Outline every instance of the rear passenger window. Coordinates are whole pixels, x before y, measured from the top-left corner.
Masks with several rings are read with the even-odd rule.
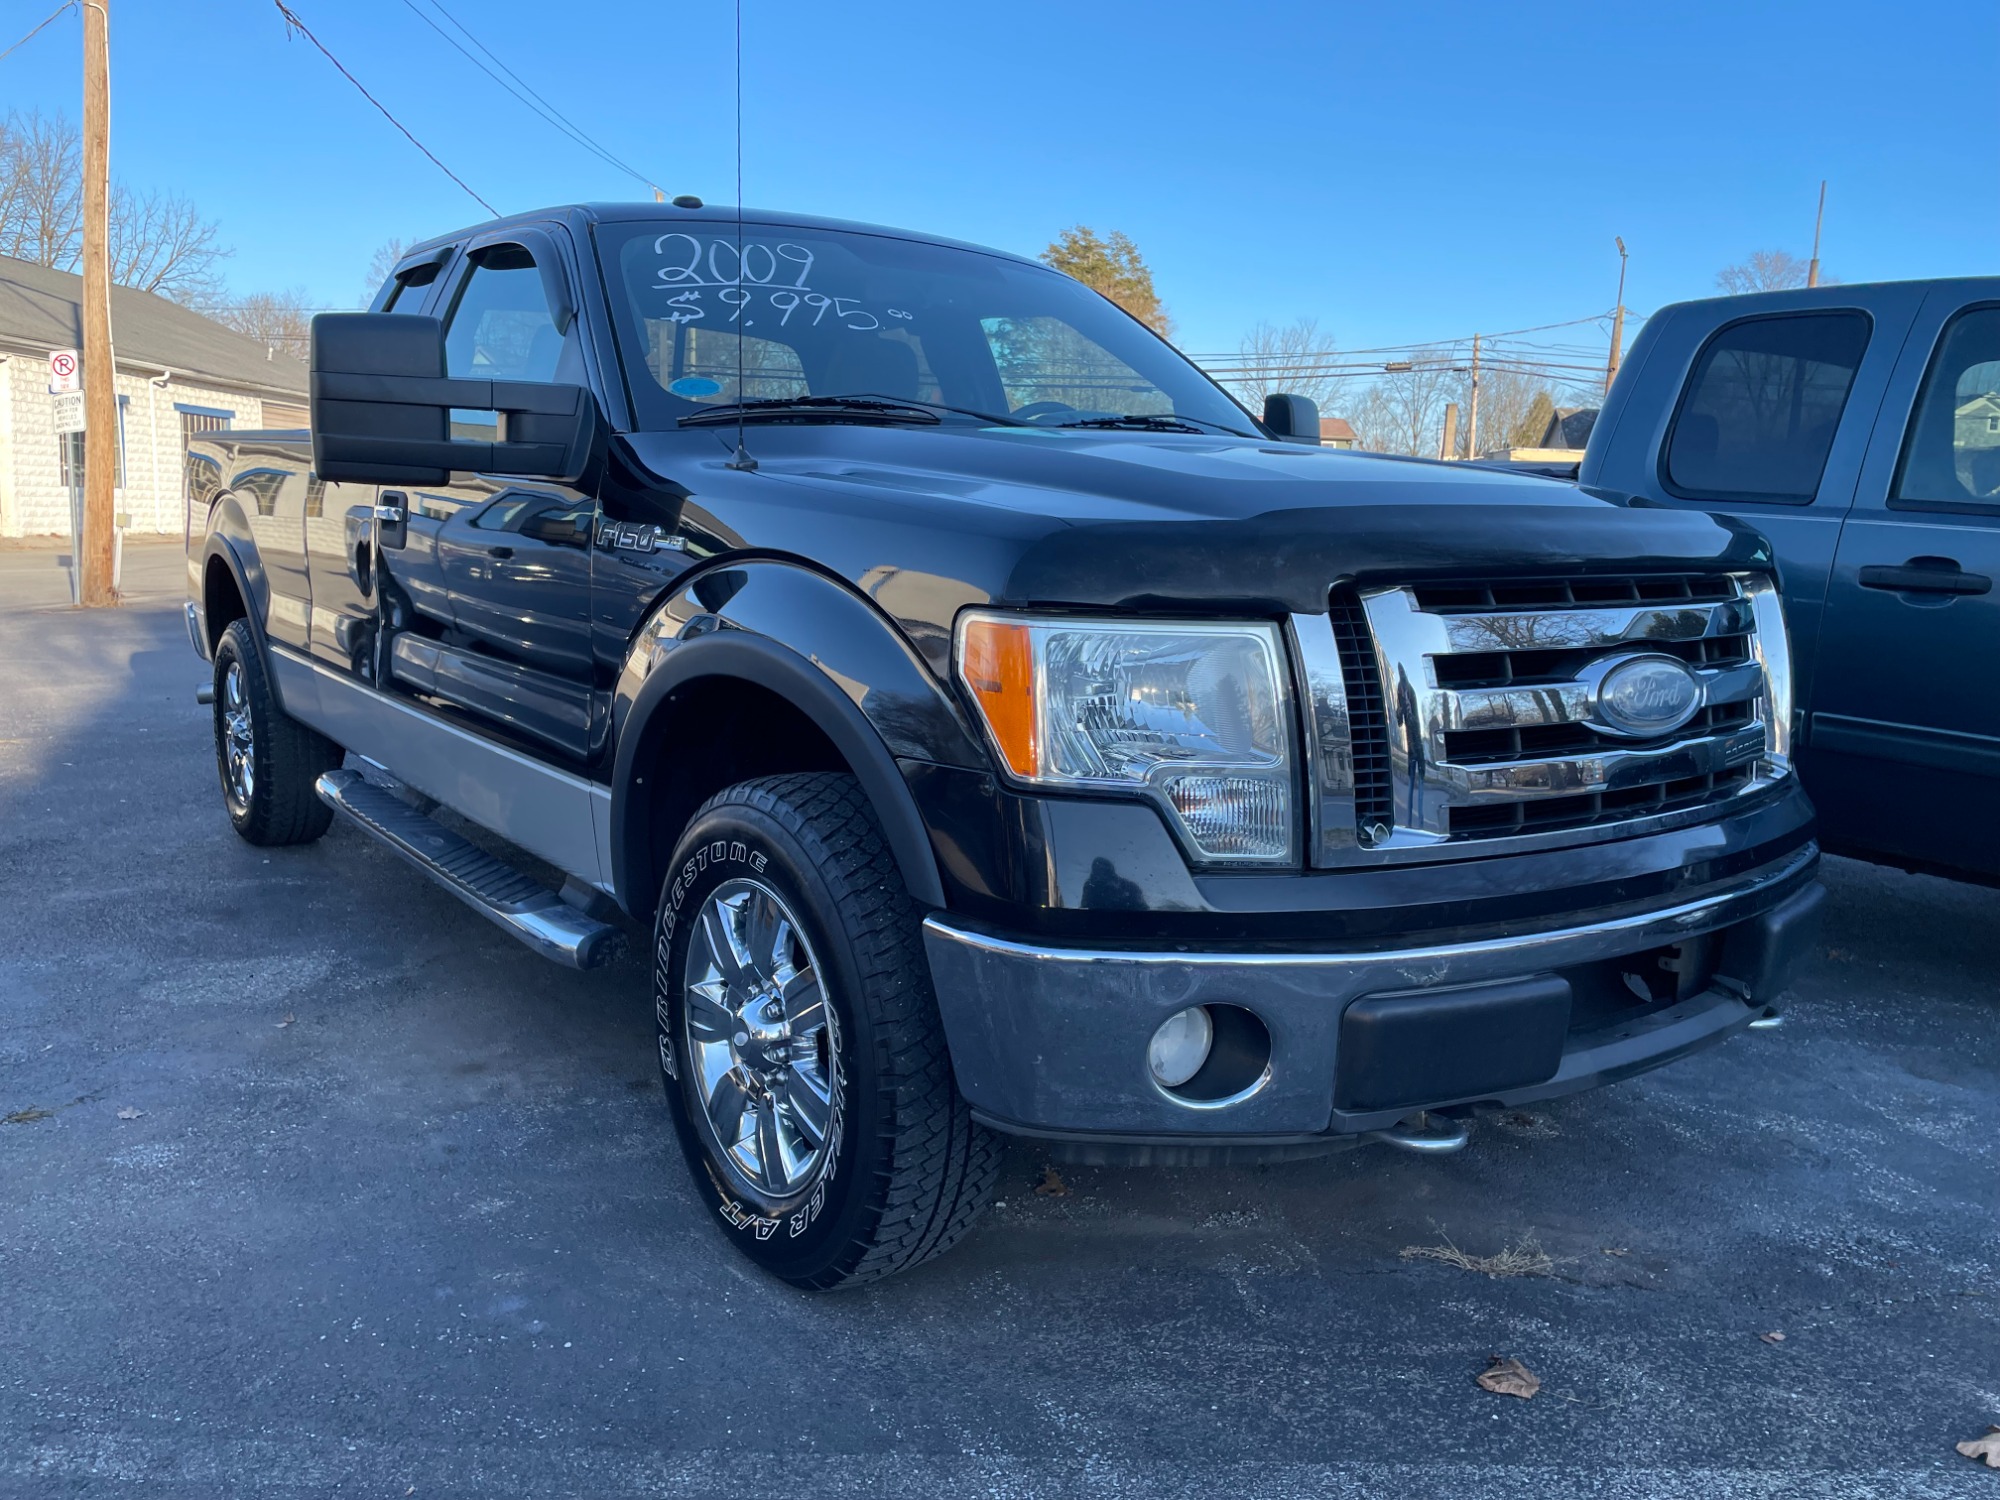
[[[1947,326],[1931,362],[1909,428],[1890,502],[1897,509],[2000,511],[2000,306],[1983,306],[1961,311]]]
[[[1699,355],[1671,432],[1664,464],[1667,489],[1683,497],[1803,504],[1813,500],[1855,374],[1868,341],[1869,319],[1858,311],[1773,316],[1742,321],[1718,331]]]

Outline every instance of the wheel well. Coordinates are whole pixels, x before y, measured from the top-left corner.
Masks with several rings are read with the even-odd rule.
[[[204,617],[211,656],[219,644],[222,636],[232,622],[248,616],[247,607],[231,570],[219,555],[209,558],[204,575]]]
[[[733,784],[758,777],[797,771],[853,771],[835,745],[808,715],[774,691],[735,677],[702,677],[681,686],[647,724],[637,764],[645,767],[643,785],[634,788],[643,798],[645,841],[633,854],[634,889],[629,894],[638,915],[650,914],[675,843],[699,806],[712,795]]]

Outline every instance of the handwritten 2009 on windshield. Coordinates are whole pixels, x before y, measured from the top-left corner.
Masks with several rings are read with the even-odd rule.
[[[731,239],[715,238],[706,241],[682,231],[659,236],[653,249],[663,260],[657,271],[657,288],[676,292],[667,299],[668,319],[680,325],[706,319],[703,294],[713,292],[717,301],[731,308],[729,322],[755,327],[755,319],[744,314],[761,299],[783,328],[796,316],[818,327],[831,315],[835,326],[860,333],[883,328],[881,319],[859,305],[860,299],[814,292],[808,284],[815,258],[810,248],[792,243],[746,243],[739,248]],[[908,321],[912,314],[890,307],[883,310],[888,317]]]

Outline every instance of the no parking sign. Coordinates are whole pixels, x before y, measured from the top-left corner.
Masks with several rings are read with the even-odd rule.
[[[51,351],[48,357],[49,376],[48,389],[51,394],[60,394],[79,391],[81,387],[78,352],[73,349]]]

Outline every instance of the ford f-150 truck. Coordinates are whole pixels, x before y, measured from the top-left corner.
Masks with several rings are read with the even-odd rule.
[[[368,312],[315,320],[310,433],[214,433],[194,450],[189,631],[212,670],[216,754],[227,815],[254,844],[303,843],[344,815],[544,956],[590,967],[632,923],[651,929],[659,1063],[677,1134],[705,1199],[747,1255],[794,1284],[823,1287],[908,1267],[956,1241],[993,1191],[1001,1132],[1043,1138],[1051,1151],[1147,1158],[1303,1153],[1372,1138],[1423,1150],[1460,1146],[1474,1108],[1547,1099],[1645,1071],[1770,1017],[1819,900],[1812,814],[1791,770],[1791,661],[1768,549],[1754,533],[1694,512],[1620,506],[1541,480],[1323,451],[1310,402],[1276,395],[1256,418],[1113,303],[1031,260],[888,229],[679,203],[532,212],[433,240],[406,255]]]
[[[2000,277],[1819,287],[1676,304],[1650,317],[1615,382],[1582,461],[1580,482],[1597,493],[1737,516],[1766,535],[1774,551],[1796,653],[1801,720],[1799,764],[1828,847],[1896,864],[2000,883],[2000,696],[1992,687],[2000,650]]]

